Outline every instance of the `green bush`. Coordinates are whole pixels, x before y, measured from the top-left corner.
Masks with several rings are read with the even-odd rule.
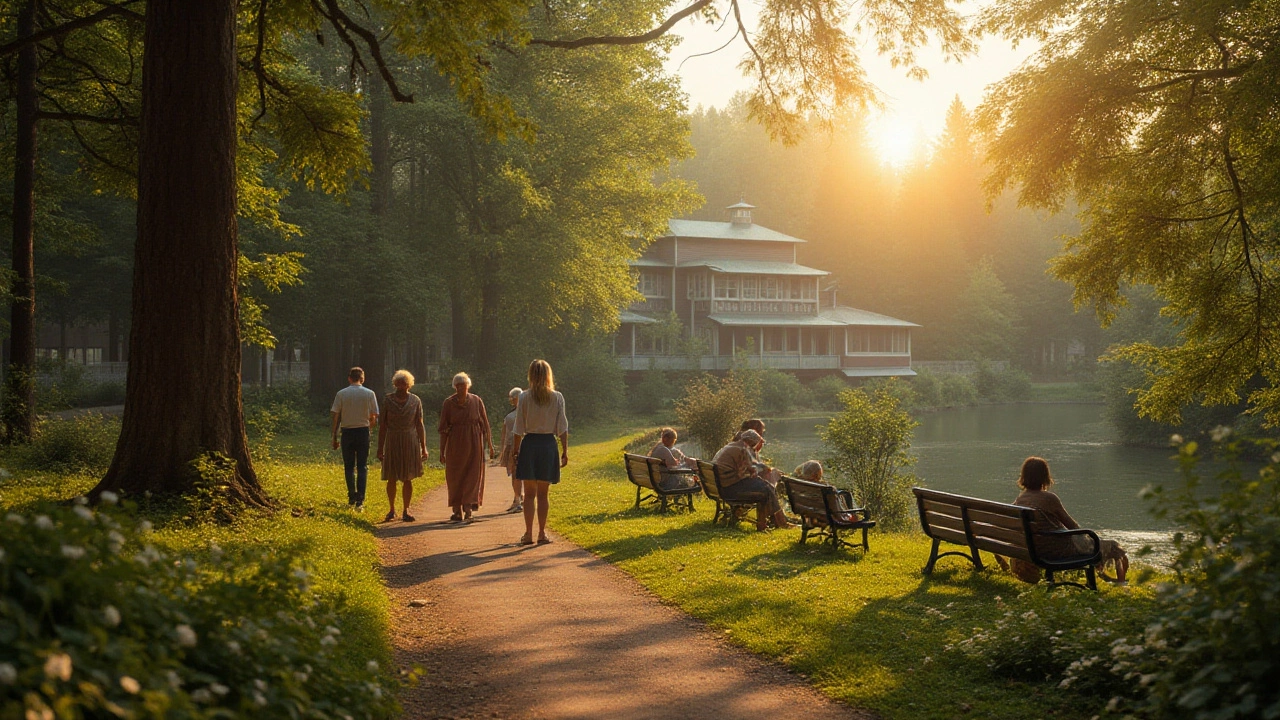
[[[756,412],[756,397],[737,374],[731,373],[717,381],[713,376],[707,375],[695,379],[686,386],[684,393],[675,406],[676,415],[687,430],[688,436],[699,445],[699,455],[707,459],[729,442],[738,430],[743,420],[753,417]]]
[[[942,395],[942,378],[927,370],[921,369],[911,381],[914,390],[920,407],[925,408],[935,408],[943,406]]]
[[[939,389],[939,407],[959,407],[974,404],[978,398],[978,392],[974,381],[964,375],[956,374],[943,374],[941,378]]]
[[[900,406],[909,412],[921,406],[919,395],[911,383],[895,377],[875,378],[867,381],[863,389],[872,396],[882,390],[897,399]]]
[[[904,470],[915,462],[908,452],[913,431],[918,424],[902,406],[899,399],[886,384],[870,394],[863,390],[847,390],[840,395],[844,409],[818,430],[826,453],[825,462],[833,483],[848,486],[857,502],[869,510],[873,519],[886,529],[901,529],[909,526],[912,519],[913,497],[909,489],[916,478]]]
[[[819,378],[809,385],[809,389],[812,395],[814,407],[825,410],[838,410],[841,406],[839,394],[849,388],[849,384],[841,377],[832,375]]]
[[[75,718],[390,718],[396,713],[395,680],[375,662],[352,662],[359,655],[342,649],[344,601],[312,592],[305,569],[291,565],[288,548],[256,548],[225,554],[213,546],[205,557],[171,557],[148,543],[149,526],[114,512],[98,512],[79,506],[43,508],[38,514],[7,514],[0,529],[0,718]]]
[[[565,396],[567,412],[571,420],[584,420],[593,421],[616,417],[624,405],[626,389],[623,372],[616,359],[602,347],[580,348],[571,355],[566,356],[553,363],[556,386]],[[501,391],[504,396],[509,387],[504,387]]]
[[[1004,402],[1025,399],[1029,396],[1031,389],[1030,377],[1024,372],[1011,366],[1006,366],[1004,370],[997,370],[987,363],[983,362],[979,364],[975,382],[978,394],[982,399],[999,402]]]
[[[67,419],[52,417],[40,420],[30,444],[13,449],[15,460],[22,466],[29,469],[62,473],[102,473],[108,468],[114,453],[120,430],[120,423],[117,418],[89,413]]]
[[[675,398],[677,394],[676,390],[679,386],[675,384],[665,371],[649,370],[641,373],[640,380],[628,388],[627,401],[630,411],[647,415],[653,415],[665,409]]]
[[[775,369],[763,369],[756,374],[759,385],[761,411],[770,414],[783,414],[799,408],[812,407],[814,400],[813,395],[808,388],[804,387],[795,375]]]

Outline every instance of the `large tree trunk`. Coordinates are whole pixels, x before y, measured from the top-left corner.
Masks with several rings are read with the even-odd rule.
[[[37,46],[29,43],[18,52],[16,81],[16,119],[12,222],[12,262],[13,282],[11,304],[10,355],[6,375],[4,419],[9,442],[21,442],[32,436],[35,420],[35,357],[36,353],[34,251],[34,188],[36,168],[38,95],[36,86],[38,67]],[[27,0],[22,6],[17,19],[17,34],[20,39],[35,33],[36,0]]]
[[[145,22],[137,222],[128,379],[121,435],[110,470],[94,492],[110,491],[179,493],[191,490],[197,477],[192,462],[207,453],[218,453],[235,461],[234,477],[227,478],[226,494],[252,505],[269,504],[259,484],[248,451],[241,402],[241,347],[238,323],[236,193],[236,111],[237,107],[236,4],[235,0],[148,0]]]

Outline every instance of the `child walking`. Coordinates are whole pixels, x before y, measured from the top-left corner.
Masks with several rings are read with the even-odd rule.
[[[513,410],[504,417],[501,449],[498,462],[505,468],[508,475],[511,479],[514,498],[511,505],[505,512],[509,513],[522,512],[523,508],[522,501],[523,497],[522,488],[522,482],[515,477],[514,431],[516,415],[515,409],[522,391],[520,387],[514,387],[509,392],[509,402]]]

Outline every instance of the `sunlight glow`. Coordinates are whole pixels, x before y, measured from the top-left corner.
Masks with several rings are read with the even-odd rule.
[[[925,152],[927,140],[921,128],[908,119],[892,113],[886,113],[871,121],[867,127],[868,139],[882,161],[895,168],[902,168]]]

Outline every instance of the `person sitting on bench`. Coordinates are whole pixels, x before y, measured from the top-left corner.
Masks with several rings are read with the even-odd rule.
[[[1036,513],[1035,531],[1039,532],[1080,528],[1079,524],[1069,515],[1059,497],[1047,489],[1054,484],[1046,459],[1032,456],[1024,461],[1017,484],[1022,491],[1012,504],[1034,509]],[[1129,563],[1126,551],[1114,540],[1101,540],[1101,559],[1096,568],[1102,579],[1125,586]],[[1047,558],[1078,556],[1093,552],[1092,539],[1082,534],[1064,538],[1042,537],[1037,539],[1037,550]],[[1039,582],[1039,569],[1031,564],[1013,557],[1010,569],[1021,579],[1031,582]],[[1104,569],[1109,562],[1115,565],[1116,576],[1114,580],[1105,574]],[[1005,559],[997,555],[997,560],[1004,566]]]
[[[740,441],[744,433],[750,430],[755,432],[760,438],[759,442],[750,448],[752,454],[753,462],[757,469],[757,474],[768,483],[776,488],[781,478],[781,472],[761,460],[760,453],[764,445],[765,423],[759,419],[748,419],[741,424],[739,432],[734,436],[733,441]]]
[[[782,529],[792,527],[781,507],[776,488],[760,476],[752,450],[762,444],[761,436],[754,430],[747,430],[738,434],[736,439],[718,451],[712,461],[718,468],[721,485],[720,493],[727,501],[756,501],[757,509],[757,531],[767,531],[771,520],[774,527]]]
[[[667,470],[684,470],[691,469],[696,470],[696,461],[686,456],[682,451],[674,446],[678,438],[676,431],[672,428],[666,427],[661,429],[660,442],[651,449],[648,455],[661,461],[664,469],[660,481],[662,489],[670,491],[691,487],[697,482],[692,475],[687,473],[667,472]]]
[[[796,467],[792,474],[795,478],[821,484],[832,485],[824,480],[824,468],[818,460],[809,460]],[[842,496],[839,500],[841,508],[838,514],[843,519],[857,521],[861,518],[849,508],[844,507],[844,500]]]

